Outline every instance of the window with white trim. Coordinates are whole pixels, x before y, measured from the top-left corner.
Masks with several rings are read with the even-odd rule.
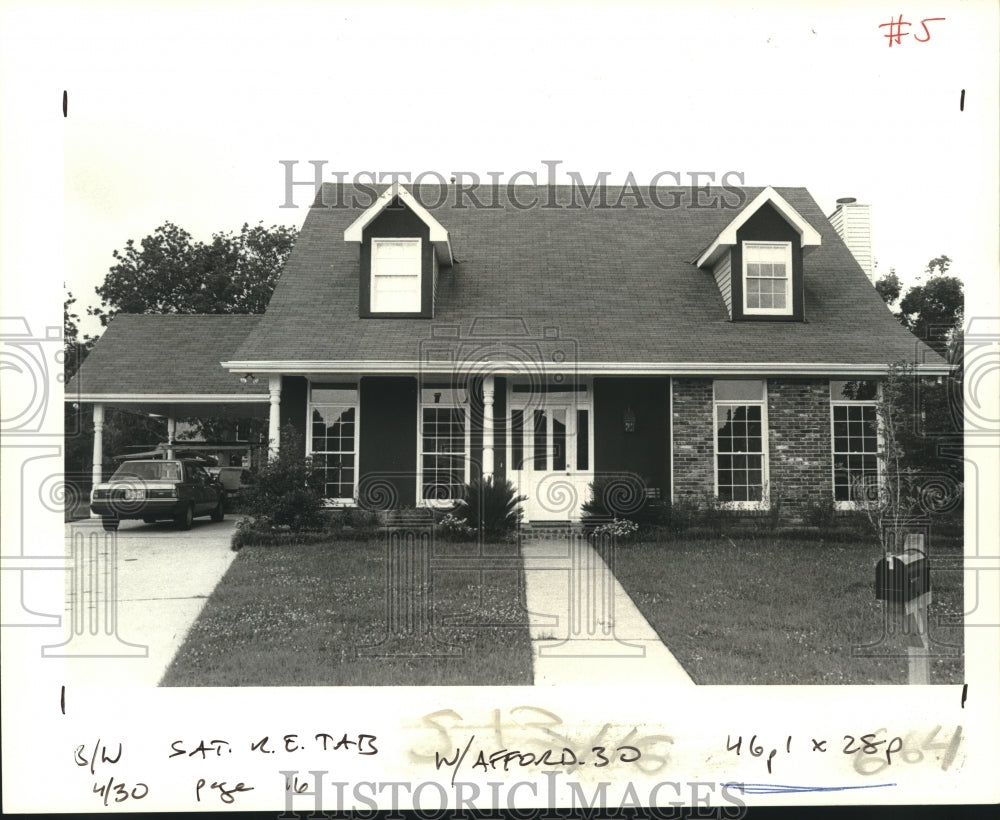
[[[877,407],[878,384],[872,380],[830,381],[834,500],[837,507],[844,509],[854,508],[874,493],[877,497],[879,478],[879,445]]]
[[[742,246],[743,278],[743,303],[744,313],[750,315],[792,315],[792,247],[790,242],[767,242],[745,241]]]
[[[765,385],[763,380],[726,379],[714,381],[715,438],[716,460],[716,494],[719,501],[738,507],[754,508],[766,504],[767,462],[767,445]]]
[[[371,276],[370,307],[372,312],[387,313],[419,313],[421,309],[421,256],[422,242],[420,238],[373,238],[371,250]]]
[[[466,409],[466,390],[447,383],[425,383],[421,385],[420,429],[420,443],[421,498],[426,502],[448,502],[460,499],[468,476],[468,461],[467,457],[469,442]]]
[[[310,384],[309,419],[309,438],[314,470],[320,471],[322,478],[323,495],[332,502],[348,503],[353,501],[356,491],[358,394],[357,385],[352,383],[323,383],[315,382]]]

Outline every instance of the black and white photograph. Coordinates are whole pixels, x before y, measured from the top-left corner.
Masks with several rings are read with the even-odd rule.
[[[3,808],[5,813],[414,811],[622,812],[659,818],[687,807],[740,818],[763,806],[995,804],[1000,718],[1000,522],[997,511],[1000,440],[1000,47],[995,4],[946,0],[883,9],[869,4],[444,3],[33,3],[0,1],[0,376],[2,380]]]

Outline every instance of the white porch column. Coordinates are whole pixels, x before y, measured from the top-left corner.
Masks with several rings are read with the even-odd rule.
[[[493,375],[488,375],[484,378],[483,387],[483,479],[492,479],[494,474],[494,404],[495,384]]]
[[[102,481],[103,447],[104,411],[104,404],[96,403],[93,407],[93,414],[94,432],[92,466],[92,481],[95,486]]]
[[[176,433],[176,420],[174,417],[172,409],[167,416],[167,458],[172,459],[174,458],[174,445]]]
[[[277,457],[279,451],[280,441],[280,412],[281,390],[281,375],[269,376],[269,395],[270,405],[268,434],[269,438],[269,458]]]

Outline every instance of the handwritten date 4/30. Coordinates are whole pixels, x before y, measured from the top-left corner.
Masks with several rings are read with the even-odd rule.
[[[121,803],[129,799],[138,800],[145,798],[149,791],[148,786],[143,783],[137,783],[131,787],[121,781],[117,781],[112,777],[105,783],[95,783],[93,787],[93,793],[98,794],[103,798],[103,806],[107,807],[112,800],[116,803]]]

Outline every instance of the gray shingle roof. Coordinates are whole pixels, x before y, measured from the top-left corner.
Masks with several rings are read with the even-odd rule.
[[[627,195],[621,208],[513,208],[499,189],[502,208],[454,208],[454,200],[433,208],[440,198],[438,188],[418,188],[412,192],[449,231],[457,265],[440,270],[434,320],[358,318],[358,246],[343,241],[343,231],[372,200],[359,194],[356,208],[312,208],[264,316],[230,358],[234,361],[416,361],[434,326],[457,325],[465,336],[481,317],[521,317],[532,336],[542,336],[544,328],[558,327],[561,338],[574,341],[579,362],[705,363],[834,363],[876,366],[899,359],[941,361],[897,323],[809,193],[803,188],[776,189],[822,236],[822,245],[806,255],[804,268],[806,322],[731,322],[710,271],[697,269],[692,262],[741,209],[714,207],[690,208],[691,188],[659,189],[659,202],[680,204],[669,209],[654,206],[643,190],[644,209]],[[540,205],[551,201],[549,188],[517,187],[517,198],[522,204],[537,196]],[[325,202],[354,202],[355,192],[346,187],[337,192],[331,183],[322,192]],[[571,203],[574,192],[564,187],[555,189],[556,202]],[[700,194],[700,202],[721,195],[733,202],[733,189]],[[604,201],[616,203],[619,189],[609,189]],[[762,189],[744,188],[746,204]]]
[[[242,385],[239,376],[222,368],[220,362],[231,357],[240,343],[256,328],[262,317],[257,315],[117,314],[66,389],[67,399],[76,394],[123,395],[159,395],[182,394],[225,395],[267,394],[266,379],[256,385]]]

